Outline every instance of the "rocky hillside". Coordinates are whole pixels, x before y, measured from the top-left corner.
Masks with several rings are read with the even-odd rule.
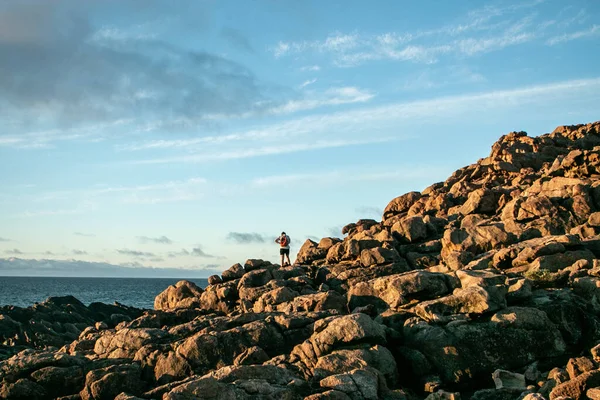
[[[75,299],[63,299],[54,321],[34,319],[39,310],[0,309],[0,355],[0,399],[305,399],[309,400],[418,399],[600,399],[600,121],[592,124],[560,127],[553,132],[533,139],[522,132],[510,132],[493,145],[490,156],[455,172],[451,177],[422,191],[402,195],[389,202],[380,221],[362,219],[343,228],[344,238],[324,238],[318,243],[306,240],[293,267],[283,267],[260,260],[249,260],[212,277],[206,290],[184,281],[168,288],[155,299],[155,310],[117,309],[76,324],[66,318]]]

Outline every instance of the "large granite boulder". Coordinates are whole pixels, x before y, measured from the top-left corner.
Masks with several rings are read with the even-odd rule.
[[[154,307],[157,310],[167,310],[181,308],[198,307],[200,304],[200,297],[202,294],[203,290],[194,283],[186,280],[182,280],[173,285],[169,286],[166,290],[162,292],[155,298]]]

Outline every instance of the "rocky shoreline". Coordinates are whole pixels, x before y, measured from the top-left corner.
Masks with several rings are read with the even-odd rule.
[[[207,289],[182,280],[156,297],[154,311],[97,303],[86,306],[73,297],[52,298],[28,308],[0,307],[0,399],[282,399],[333,400],[410,399],[447,400],[466,399],[600,399],[600,121],[592,124],[559,127],[550,134],[530,138],[523,132],[513,132],[500,138],[492,147],[491,155],[455,172],[445,181],[392,199],[380,221],[362,219],[343,228],[344,237],[305,241],[293,266],[285,267],[252,258],[210,278]]]

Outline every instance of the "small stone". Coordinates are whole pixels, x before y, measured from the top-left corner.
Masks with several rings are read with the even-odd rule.
[[[525,390],[526,388],[525,376],[521,374],[515,373],[509,371],[497,369],[493,372],[492,377],[496,386],[496,389],[505,389],[503,388],[514,389]]]
[[[583,373],[595,369],[594,363],[586,357],[579,357],[575,358],[571,358],[568,362],[566,368],[567,372],[571,380]]]
[[[215,285],[223,282],[223,281],[219,275],[210,275],[208,279],[208,283],[211,285]]]
[[[99,331],[102,330],[108,329],[108,325],[103,321],[102,321],[95,323],[95,329]]]
[[[589,399],[592,400],[600,400],[600,388],[590,388],[592,389],[587,390],[586,394]]]

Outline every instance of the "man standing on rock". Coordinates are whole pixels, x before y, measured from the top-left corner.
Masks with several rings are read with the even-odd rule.
[[[291,265],[290,258],[289,259],[290,247],[291,238],[284,232],[282,232],[280,236],[275,239],[275,242],[279,244],[280,246],[281,266]],[[287,256],[287,264],[283,262]]]

